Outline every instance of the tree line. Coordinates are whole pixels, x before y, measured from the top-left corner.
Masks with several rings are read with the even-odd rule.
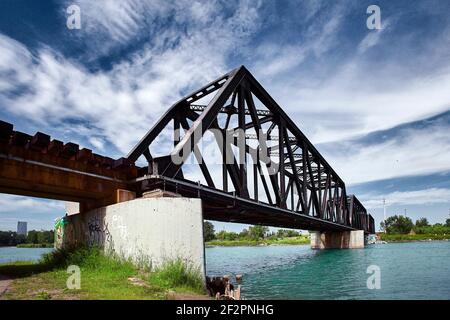
[[[17,234],[17,232],[9,231],[0,231],[0,246],[16,246],[20,244],[50,244],[54,243],[54,230],[47,231],[43,230],[39,231],[35,230],[30,230],[26,236],[24,235]]]
[[[205,241],[219,240],[224,241],[247,240],[252,240],[273,239],[280,238],[295,237],[300,236],[300,233],[294,230],[290,230],[280,229],[275,232],[270,232],[268,227],[259,225],[251,226],[247,229],[243,229],[240,233],[235,232],[231,232],[223,230],[216,232],[212,223],[208,221],[204,221],[204,237]]]
[[[381,230],[386,232],[388,234],[407,234],[413,232],[417,234],[450,234],[450,218],[446,220],[445,224],[440,223],[430,224],[426,218],[422,218],[418,219],[415,223],[408,217],[400,215],[395,215],[386,219],[386,222],[381,222],[380,224]]]

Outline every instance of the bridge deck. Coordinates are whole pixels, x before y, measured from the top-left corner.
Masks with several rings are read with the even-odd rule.
[[[51,140],[49,135],[37,133],[33,136],[14,130],[11,124],[0,121],[0,192],[4,193],[69,201],[82,202],[95,201],[102,205],[102,200],[113,197],[117,189],[126,189],[128,185],[127,181],[136,177],[137,167],[122,159],[114,160],[110,158],[94,154],[88,149],[79,150],[79,146],[73,143],[66,143],[56,140]]]
[[[355,228],[330,221],[325,220],[290,210],[284,209],[265,203],[246,198],[239,197],[234,193],[228,193],[202,185],[196,184],[186,180],[181,180],[169,178],[162,176],[153,175],[141,178],[138,180],[147,180],[147,185],[149,190],[159,189],[176,193],[186,197],[201,198],[203,202],[204,219],[228,222],[264,225],[277,227],[310,230],[319,230],[323,231],[332,230],[337,231],[356,230]]]

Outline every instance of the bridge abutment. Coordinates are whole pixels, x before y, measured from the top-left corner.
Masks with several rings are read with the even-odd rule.
[[[200,269],[201,273],[205,278],[205,260],[203,230],[203,224],[202,203],[200,199],[184,198],[159,198],[141,198],[107,206],[77,214],[66,216],[63,230],[57,230],[58,238],[57,247],[68,247],[80,245],[97,246],[101,248],[108,254],[114,254],[121,258],[133,261],[137,265],[149,265],[153,267],[159,267],[164,261],[180,258]]]
[[[310,241],[312,249],[351,249],[364,248],[364,239],[365,239],[363,230],[356,230],[352,231],[327,231],[323,232],[319,231],[310,231]]]

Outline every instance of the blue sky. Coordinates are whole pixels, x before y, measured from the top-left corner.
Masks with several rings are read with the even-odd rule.
[[[425,216],[432,222],[443,222],[450,214],[450,41],[450,1],[402,1],[198,1],[127,0],[117,1],[48,1],[2,0],[0,4],[0,119],[13,123],[17,129],[26,132],[44,131],[61,140],[76,142],[99,153],[117,157],[125,155],[169,106],[181,96],[239,65],[245,65],[266,88],[318,148],[347,184],[348,192],[357,194],[378,222],[383,218],[382,199],[386,198],[388,215],[406,212],[413,219]],[[0,229],[15,229],[17,220],[27,220],[30,228],[50,228],[55,218],[65,213],[61,202],[0,195]],[[367,7],[376,3],[381,9],[382,30],[370,30],[366,27]],[[66,27],[67,9],[73,3],[81,8],[81,30],[70,30]],[[243,226],[217,223],[217,229],[239,230]]]

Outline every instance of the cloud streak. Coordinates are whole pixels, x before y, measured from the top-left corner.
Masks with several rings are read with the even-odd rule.
[[[64,203],[60,201],[56,201],[17,196],[2,194],[0,194],[0,230],[16,230],[17,225],[17,221],[28,221],[28,230],[37,229],[48,229],[53,227],[54,219],[63,216],[65,212]]]
[[[37,212],[36,210],[39,208],[46,208],[41,211],[45,211],[48,209],[64,210],[64,206],[63,202],[55,201],[50,201],[46,200],[27,197],[22,197],[4,194],[0,194],[0,213],[9,213],[13,211],[30,211]]]
[[[83,131],[87,136],[98,135],[89,141],[93,148],[102,151],[102,146],[112,145],[122,154],[127,153],[135,143],[164,111],[186,91],[200,86],[228,70],[225,59],[236,46],[253,31],[258,22],[257,8],[253,2],[240,1],[228,17],[218,13],[222,6],[210,4],[204,7],[165,4],[155,11],[143,9],[157,4],[150,2],[124,1],[119,3],[107,1],[103,11],[99,10],[97,2],[80,2],[80,4],[86,27],[85,33],[93,34],[92,46],[96,48],[102,46],[104,40],[110,38],[116,44],[133,40],[137,31],[157,14],[168,13],[177,21],[173,26],[167,26],[150,44],[143,44],[142,49],[127,59],[115,64],[111,70],[92,72],[83,66],[62,56],[51,48],[43,47],[33,54],[22,44],[0,33],[0,46],[2,58],[0,62],[0,75],[7,80],[0,82],[0,103],[5,111],[22,118],[27,118],[43,127],[59,128],[68,134]],[[181,32],[173,39],[179,23],[186,23],[186,32]],[[203,18],[205,10],[214,11],[214,19]],[[198,19],[192,22],[192,9]]]
[[[319,149],[323,151],[330,163],[348,184],[354,184],[400,177],[429,174],[441,172],[450,171],[450,137],[448,133],[448,112],[438,117],[391,129],[386,131],[382,131],[357,139],[320,145]]]
[[[383,208],[383,204],[382,200],[386,199],[386,206],[411,205],[422,205],[441,204],[450,203],[450,189],[436,188],[430,188],[428,189],[409,191],[403,192],[399,191],[383,195],[362,195],[360,198],[364,200],[364,204],[367,209]]]

